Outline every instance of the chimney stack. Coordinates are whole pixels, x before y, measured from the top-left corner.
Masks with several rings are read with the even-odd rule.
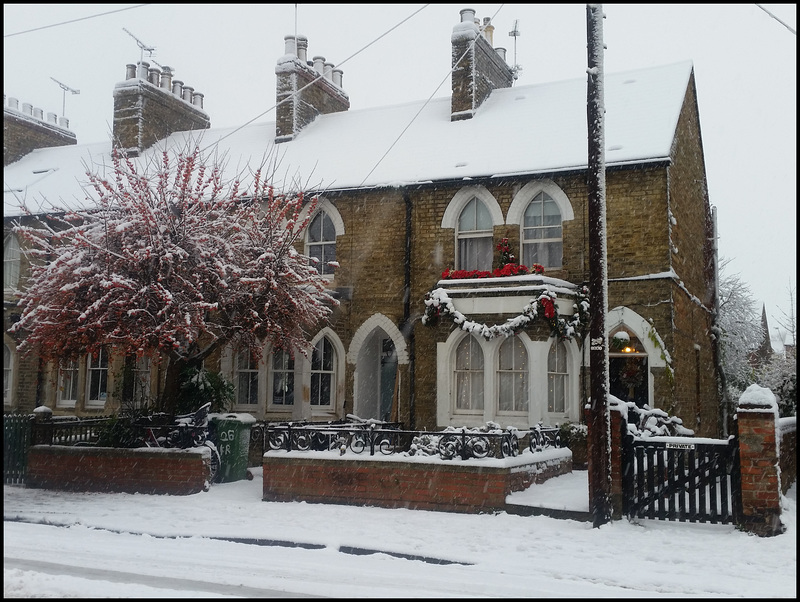
[[[174,132],[205,129],[210,127],[210,119],[203,109],[203,95],[181,81],[173,78],[174,70],[166,65],[163,69],[151,68],[147,62],[142,61],[137,65],[126,65],[126,80],[116,85],[114,95],[113,143],[130,156],[137,156],[143,151]]]
[[[55,113],[49,112],[45,115],[43,110],[29,103],[23,103],[21,111],[18,98],[4,96],[4,166],[11,164],[36,149],[72,145],[77,144],[76,134],[68,129],[69,122],[63,117],[59,118]]]
[[[326,61],[325,56],[314,56],[311,65],[307,58],[308,41],[305,36],[286,35],[285,39],[285,55],[279,59],[276,68],[277,83],[276,90],[276,143],[290,141],[319,115],[345,111],[350,108],[349,98],[342,88],[342,70],[335,68],[334,64]]]
[[[505,61],[505,51],[499,52],[492,48],[493,33],[494,29],[489,18],[483,20],[483,32],[479,26],[480,20],[475,17],[475,10],[470,8],[460,10],[461,20],[453,29],[451,37],[452,49],[452,79],[451,122],[472,118],[477,110],[494,89],[511,87],[514,80],[512,70]]]

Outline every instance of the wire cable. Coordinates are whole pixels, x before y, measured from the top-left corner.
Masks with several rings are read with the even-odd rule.
[[[81,21],[95,18],[129,10],[148,6],[148,4],[140,4],[129,7],[98,14],[60,22],[27,30],[4,35],[3,37],[6,38],[42,30],[63,25],[69,24]]]

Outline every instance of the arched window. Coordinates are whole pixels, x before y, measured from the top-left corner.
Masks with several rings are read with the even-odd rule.
[[[235,359],[234,374],[236,390],[236,404],[241,406],[244,405],[258,405],[259,368],[257,359],[249,348],[240,350]]]
[[[483,202],[474,196],[464,207],[459,216],[456,234],[457,240],[457,269],[464,270],[481,270],[488,271],[492,269],[493,256],[492,219],[490,213]]]
[[[87,395],[86,402],[87,406],[101,407],[105,404],[107,396],[108,378],[108,368],[109,366],[107,349],[101,349],[88,355],[87,364]]]
[[[475,337],[471,335],[464,338],[459,344],[456,350],[455,377],[455,411],[482,411],[484,407],[484,361],[483,352],[479,343]]]
[[[312,406],[323,407],[333,407],[334,397],[336,389],[336,352],[328,337],[322,337],[313,349],[311,364],[311,397],[310,402]]]
[[[294,360],[292,356],[289,352],[282,350],[275,350],[272,355],[272,385],[271,402],[273,405],[290,406],[294,404]]]
[[[547,369],[548,387],[548,403],[547,410],[549,414],[563,415],[567,412],[566,399],[567,401],[568,373],[567,351],[564,341],[554,341],[548,353]]]
[[[306,254],[310,257],[316,258],[318,262],[316,266],[320,274],[327,275],[333,275],[335,266],[330,263],[336,261],[336,231],[334,223],[325,211],[319,211],[311,221],[307,229],[306,238]]]
[[[18,239],[12,232],[5,236],[4,243],[4,269],[3,273],[5,289],[14,289],[18,285],[20,270],[20,247]]]
[[[558,204],[544,191],[538,193],[528,205],[524,214],[522,233],[523,246],[522,263],[527,266],[538,263],[546,268],[558,268],[562,267],[563,252],[562,229],[562,217]]]
[[[499,350],[499,360],[497,377],[498,387],[498,412],[528,412],[528,393],[529,387],[528,372],[528,355],[524,345],[520,338],[515,336],[505,340]]]
[[[3,389],[4,405],[7,405],[11,403],[11,392],[13,368],[12,357],[12,353],[9,347],[4,342],[4,387]]]

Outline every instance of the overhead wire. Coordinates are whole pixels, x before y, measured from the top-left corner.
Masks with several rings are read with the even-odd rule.
[[[114,10],[79,18],[34,28],[9,34],[4,34],[3,38],[6,38],[29,33],[63,25],[69,24],[81,21],[100,17],[116,13],[143,7],[150,4],[140,4],[129,7]]]
[[[324,77],[324,74],[318,74],[315,78],[305,85],[297,90],[291,95],[249,120],[216,141],[204,149],[203,152],[215,144],[216,144],[247,126],[276,108],[281,104],[287,102],[315,83],[320,79]],[[349,56],[337,65],[342,66],[355,57],[406,22],[430,5],[426,4],[421,7],[376,38]]]
[[[383,161],[427,106],[438,91],[445,82],[452,74],[455,68],[474,47],[477,39],[476,37],[450,69],[431,94],[406,126],[398,135],[386,151],[360,183],[359,187],[363,186],[367,179]],[[492,16],[490,21],[492,21],[503,7],[502,3]],[[480,29],[479,35],[482,35],[486,27],[484,24]]]

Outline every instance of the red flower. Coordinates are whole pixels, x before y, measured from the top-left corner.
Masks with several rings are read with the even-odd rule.
[[[555,316],[555,308],[552,300],[548,298],[541,298],[540,303],[544,311],[545,318],[550,319]]]

